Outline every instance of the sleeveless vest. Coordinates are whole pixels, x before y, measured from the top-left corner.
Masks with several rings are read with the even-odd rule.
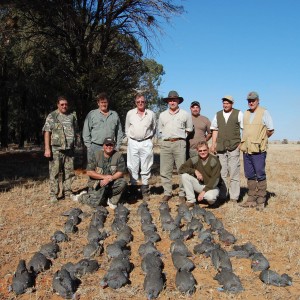
[[[259,106],[255,109],[255,114],[254,118],[250,124],[250,119],[251,113],[248,109],[244,115],[244,121],[243,119],[244,124],[243,135],[242,137],[240,150],[246,153],[250,154],[264,152],[267,150],[267,144],[268,140],[267,133],[267,129],[263,122],[263,117],[265,109]]]
[[[115,151],[112,156],[111,158],[110,169],[112,175],[114,175],[116,173],[117,169],[117,165],[118,161],[122,154],[120,152],[116,151]],[[96,171],[99,174],[103,174],[104,170],[103,171],[104,159],[104,151],[102,150],[100,150],[96,155],[97,166]]]
[[[241,140],[240,135],[240,125],[238,121],[238,118],[239,110],[235,109],[233,109],[226,123],[223,115],[223,111],[219,111],[217,114],[218,131],[217,142],[217,146],[216,148],[217,152],[232,151],[236,149],[240,143]]]

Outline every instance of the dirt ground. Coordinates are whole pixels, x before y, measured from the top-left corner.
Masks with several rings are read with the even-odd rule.
[[[47,162],[39,148],[27,151],[0,152],[0,159],[0,285],[0,299],[62,299],[52,291],[52,275],[67,262],[76,262],[83,258],[82,250],[87,243],[87,230],[92,212],[90,207],[67,200],[61,201],[57,204],[50,204],[48,196]],[[251,271],[250,260],[232,258],[233,270],[240,278],[245,290],[235,295],[218,291],[220,286],[213,278],[216,273],[210,259],[200,255],[194,255],[192,259],[196,266],[193,274],[197,282],[196,291],[193,296],[183,295],[176,290],[175,281],[176,271],[171,261],[169,233],[161,230],[158,208],[163,195],[159,177],[159,148],[156,149],[154,175],[151,180],[151,197],[149,202],[149,208],[162,240],[155,245],[162,254],[166,279],[165,288],[157,299],[300,299],[300,200],[300,145],[270,145],[267,160],[268,192],[269,197],[268,205],[263,212],[242,208],[236,204],[228,202],[217,208],[207,208],[224,222],[225,228],[236,236],[238,245],[250,242],[268,258],[271,269],[281,274],[287,272],[293,279],[293,285],[289,287],[277,287],[266,285],[259,280],[259,272]],[[118,290],[100,288],[99,283],[109,266],[109,261],[105,252],[97,258],[101,268],[95,273],[83,276],[79,287],[76,293],[77,299],[146,299],[143,289],[144,275],[141,268],[141,259],[138,253],[138,248],[144,241],[137,209],[141,201],[132,201],[126,204],[130,211],[128,224],[132,227],[134,239],[129,245],[131,249],[130,259],[134,266],[130,276],[130,284]],[[79,232],[70,235],[70,241],[61,243],[58,258],[54,260],[50,269],[38,275],[34,291],[17,297],[8,289],[20,258],[28,262],[35,252],[39,250],[40,246],[50,241],[50,238],[56,230],[62,230],[66,219],[62,213],[72,207],[80,207],[87,215],[78,226]],[[174,196],[169,203],[173,217],[177,214],[178,196],[178,178],[174,172]],[[109,209],[109,215],[104,227],[112,233],[104,242],[104,248],[116,238],[110,227],[114,217],[113,211]],[[84,170],[77,168],[77,174],[73,189],[79,189],[85,185],[87,180]],[[194,245],[199,243],[198,236],[185,242],[192,252]],[[243,197],[246,192],[246,184],[241,167],[241,193]],[[233,249],[221,243],[222,247],[227,250]],[[82,163],[77,161],[77,167]]]

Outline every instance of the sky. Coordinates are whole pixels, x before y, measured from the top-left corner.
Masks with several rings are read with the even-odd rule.
[[[231,94],[235,100],[234,107],[243,111],[248,108],[246,98],[249,91],[256,91],[260,98],[260,106],[265,107],[270,113],[273,119],[275,131],[270,140],[279,140],[300,141],[300,4],[300,0],[190,0],[180,1],[172,1],[184,6],[186,13],[172,18],[171,25],[163,26],[165,34],[160,37],[159,43],[154,44],[156,51],[151,57],[164,66],[165,75],[159,90],[161,96],[166,97],[170,90],[175,90],[185,99],[180,108],[188,110],[192,101],[196,100],[201,103],[201,114],[208,117],[211,121],[216,112],[222,109],[222,96]]]

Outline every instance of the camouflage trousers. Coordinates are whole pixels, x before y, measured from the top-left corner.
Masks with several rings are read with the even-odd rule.
[[[126,187],[127,183],[125,179],[124,178],[120,178],[115,180],[106,186],[102,187],[99,186],[95,189],[90,187],[88,193],[86,194],[81,195],[79,199],[79,202],[86,204],[92,207],[96,207],[100,205],[105,205],[108,198],[109,198],[112,204],[117,205],[119,202],[122,195],[122,193]]]
[[[74,179],[75,174],[74,173],[74,150],[67,150],[55,151],[54,149],[52,158],[49,162],[49,166],[50,188],[50,197],[55,196],[56,197],[71,193],[71,185]],[[62,176],[62,190],[60,190],[60,173]]]

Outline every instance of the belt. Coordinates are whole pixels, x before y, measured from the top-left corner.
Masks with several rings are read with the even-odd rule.
[[[103,146],[103,144],[99,144],[94,142],[91,143],[94,144],[98,146]]]
[[[181,140],[185,140],[184,141],[186,140],[183,138],[171,138],[167,139],[164,139],[164,141],[168,141],[173,142]]]
[[[130,139],[137,141],[137,142],[141,142],[147,140],[152,138],[150,137],[148,137],[144,139],[139,139],[141,140],[135,139],[130,137]]]

